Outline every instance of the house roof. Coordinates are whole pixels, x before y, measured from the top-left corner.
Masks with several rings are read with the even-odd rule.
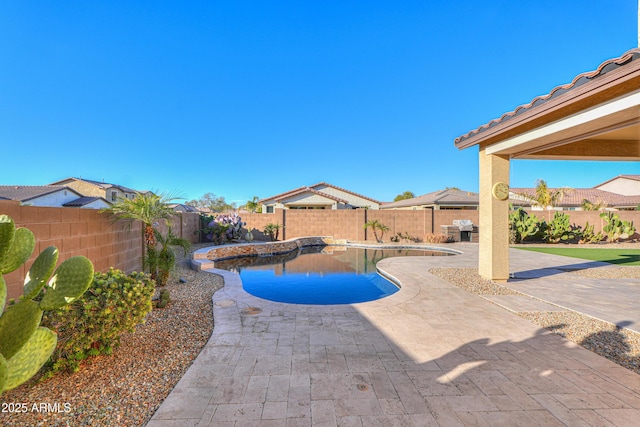
[[[101,197],[93,197],[83,196],[79,198],[63,204],[64,207],[80,207],[88,205],[96,201],[101,200],[105,202],[106,204],[111,205],[111,203]]]
[[[596,188],[616,180],[621,178],[626,179],[638,181],[640,181],[640,175],[619,175],[595,186]]]
[[[14,200],[23,202],[57,192],[65,190],[74,193],[80,197],[80,194],[68,187],[55,185],[38,186],[3,185],[5,186],[0,186],[0,197],[11,200]]]
[[[599,65],[596,70],[579,74],[570,83],[556,87],[548,94],[536,97],[530,102],[519,107],[455,139],[454,143],[458,148],[463,149],[481,143],[492,143],[499,139],[506,139],[541,126],[571,115],[602,102],[611,100],[633,91],[637,87],[640,73],[640,47],[625,52],[622,56],[608,60]]]
[[[169,204],[168,206],[175,210],[179,207],[183,207],[186,212],[198,212],[202,211],[198,208],[190,205],[178,203],[173,203],[175,204]]]
[[[405,207],[425,205],[427,206],[436,205],[479,205],[479,197],[478,193],[470,192],[457,189],[444,189],[422,195],[414,198],[402,200],[395,202],[384,204],[381,208],[385,209]]]
[[[347,200],[323,192],[316,189],[316,187],[324,186],[333,188],[376,203],[382,203],[374,199],[351,191],[325,182],[320,182],[310,186],[304,186],[266,198],[259,200],[259,203],[263,203],[267,201],[274,200],[276,201],[285,199],[298,194],[306,192],[310,192],[344,203],[348,203]]]
[[[561,200],[558,206],[567,207],[580,207],[585,199],[593,203],[603,203],[609,207],[632,207],[640,204],[640,196],[626,196],[594,188],[578,188],[574,189],[570,189],[568,193]],[[520,195],[531,198],[535,197],[535,188],[511,188],[510,191],[513,194]],[[514,204],[523,201],[512,197]],[[556,189],[550,189],[551,192]]]
[[[98,181],[81,178],[71,177],[52,183],[51,185],[56,185],[68,182],[72,180],[78,181],[82,181],[93,185],[105,190],[114,187],[121,189],[124,192],[135,193],[139,191],[120,185],[106,182],[102,181],[102,182]]]

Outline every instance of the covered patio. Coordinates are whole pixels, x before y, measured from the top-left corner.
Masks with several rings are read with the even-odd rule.
[[[626,161],[640,161],[640,48],[635,48],[618,57],[604,62],[596,70],[579,74],[571,83],[554,88],[549,94],[538,97],[490,122],[455,139],[455,146],[461,150],[477,145],[479,151],[480,222],[479,271],[483,277],[504,283],[509,278],[508,199],[510,159]]]

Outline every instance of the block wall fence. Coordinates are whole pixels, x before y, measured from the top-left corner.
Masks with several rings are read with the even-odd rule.
[[[34,233],[36,240],[36,247],[30,259],[16,271],[5,275],[9,298],[16,298],[22,295],[23,280],[32,263],[42,250],[49,246],[56,246],[59,251],[59,263],[68,258],[79,255],[85,256],[93,262],[95,270],[104,272],[113,267],[128,273],[135,270],[141,270],[143,242],[141,221],[131,222],[121,221],[113,223],[110,216],[93,209],[22,206],[16,201],[0,201],[0,213],[11,216],[17,227],[27,227]],[[199,214],[184,213],[173,218],[173,230],[176,235],[194,242],[198,242],[198,235],[194,233],[199,227]]]
[[[385,240],[397,233],[408,233],[412,236],[422,238],[427,234],[441,234],[441,225],[452,225],[454,220],[471,220],[475,225],[479,225],[479,211],[469,210],[363,210],[290,210],[276,209],[273,214],[242,214],[242,219],[253,232],[257,239],[264,239],[262,231],[268,223],[276,223],[282,225],[278,240],[309,236],[331,236],[335,239],[345,239],[357,241],[376,241],[372,229],[364,230],[364,225],[367,221],[377,220],[391,229],[385,235]],[[571,223],[584,228],[586,222],[593,225],[596,232],[601,231],[606,222],[599,217],[600,211],[562,211],[569,215]],[[616,211],[622,220],[631,221],[640,229],[640,211]],[[552,220],[555,211],[527,211],[546,221]]]
[[[35,234],[37,244],[31,259],[19,269],[5,276],[9,298],[16,298],[20,296],[25,275],[37,255],[47,246],[56,246],[60,252],[59,262],[76,255],[84,255],[92,261],[96,271],[106,271],[112,267],[128,272],[141,269],[143,243],[141,222],[128,223],[123,221],[113,223],[108,215],[91,209],[22,206],[13,201],[0,201],[0,214],[10,215],[18,227],[27,227]],[[469,210],[290,210],[277,209],[271,214],[242,214],[242,219],[253,232],[256,240],[267,240],[262,231],[268,223],[281,224],[278,240],[309,236],[330,236],[336,239],[346,239],[356,241],[375,241],[373,230],[364,230],[364,224],[370,220],[377,220],[391,229],[385,235],[385,241],[397,233],[408,233],[415,237],[424,238],[424,234],[440,234],[442,225],[451,225],[455,219],[470,220],[477,226],[480,212]],[[183,213],[175,216],[172,227],[175,234],[194,243],[200,241],[200,235],[196,232],[200,227],[199,213]],[[602,230],[604,223],[596,211],[565,211],[570,217],[572,223],[583,227],[587,221],[594,226],[596,232]],[[623,211],[618,213],[623,220],[632,221],[640,229],[640,211]],[[553,217],[554,211],[532,211],[538,218],[548,220]],[[167,230],[161,225],[162,232]]]

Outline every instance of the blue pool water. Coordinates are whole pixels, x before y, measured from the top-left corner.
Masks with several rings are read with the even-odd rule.
[[[384,258],[398,256],[426,256],[449,255],[449,253],[409,249],[380,249],[326,246],[328,247],[311,247],[281,255],[239,258],[216,262],[216,267],[239,272],[243,283],[244,290],[255,296],[277,302],[320,305],[335,304],[348,304],[376,300],[392,294],[399,290],[398,286],[378,274],[375,266],[377,262]]]

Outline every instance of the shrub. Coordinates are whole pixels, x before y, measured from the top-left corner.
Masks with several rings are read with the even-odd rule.
[[[444,234],[425,234],[424,238],[424,242],[429,243],[450,243],[454,241],[452,237]]]
[[[42,323],[58,333],[58,343],[48,366],[49,376],[58,371],[77,371],[82,360],[88,357],[103,354],[111,354],[113,348],[119,346],[120,336],[125,332],[133,332],[136,325],[144,322],[144,318],[151,311],[151,299],[154,292],[155,284],[148,274],[135,272],[129,275],[113,268],[107,273],[95,273],[92,285],[83,296],[71,304],[58,309],[45,312]]]
[[[584,244],[597,243],[603,240],[604,236],[602,232],[594,233],[594,226],[586,222],[584,229],[582,232],[582,239],[577,243]]]
[[[603,232],[606,234],[608,242],[617,242],[621,240],[630,238],[636,230],[632,220],[631,222],[620,220],[619,215],[612,212],[606,212],[599,215],[606,224],[603,228]]]
[[[529,215],[523,208],[519,208],[509,214],[510,232],[510,239],[511,243],[519,243],[523,241],[528,237],[536,236],[541,230],[541,223],[535,215]]]
[[[397,243],[403,241],[407,241],[411,242],[416,243],[421,241],[420,238],[411,236],[408,232],[401,233],[399,232],[394,236],[390,237],[390,240]]]
[[[544,231],[544,238],[549,243],[558,243],[561,241],[569,242],[577,237],[579,238],[581,234],[581,230],[579,226],[571,225],[570,223],[569,216],[561,212],[556,212],[552,221],[548,223],[546,228]]]

